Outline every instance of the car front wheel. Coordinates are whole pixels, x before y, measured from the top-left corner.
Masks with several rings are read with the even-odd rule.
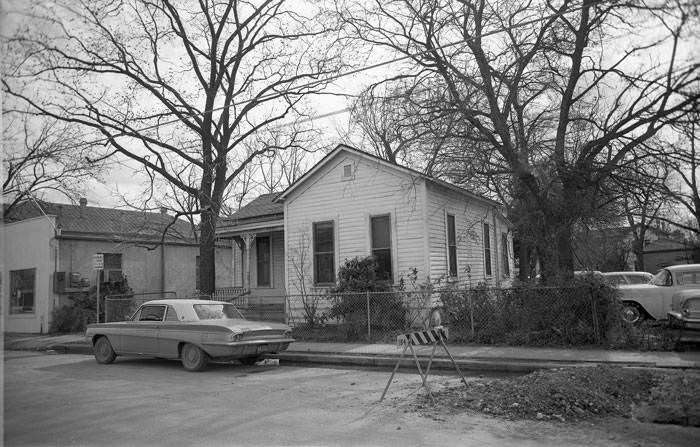
[[[624,303],[623,307],[621,312],[623,321],[629,324],[636,324],[644,319],[642,312],[638,305],[631,303]]]
[[[209,360],[209,356],[197,346],[190,344],[185,344],[182,349],[181,356],[181,361],[183,366],[186,370],[195,372],[203,370],[207,365]]]
[[[109,341],[106,336],[101,336],[95,341],[94,348],[94,356],[97,362],[101,364],[108,364],[113,362],[116,356],[116,355]]]

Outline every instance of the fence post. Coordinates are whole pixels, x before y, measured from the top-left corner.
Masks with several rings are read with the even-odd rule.
[[[601,343],[600,322],[598,318],[597,305],[592,286],[589,290],[589,294],[591,301],[591,308],[593,320],[594,337],[596,342],[599,346]]]
[[[368,290],[366,293],[367,314],[368,333],[367,337],[369,342],[371,339],[371,326],[370,305],[370,293]]]
[[[473,300],[472,293],[472,289],[471,289],[467,291],[467,293],[469,300],[470,325],[472,341],[474,339],[475,335],[474,315]]]

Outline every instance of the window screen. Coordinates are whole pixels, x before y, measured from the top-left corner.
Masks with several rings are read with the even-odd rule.
[[[448,256],[448,260],[449,276],[455,278],[457,277],[457,257],[456,234],[456,229],[455,216],[447,214],[447,236]]]
[[[376,216],[371,218],[371,253],[377,262],[376,276],[378,280],[383,280],[392,281],[391,237],[390,224],[391,220],[388,214],[383,216]]]
[[[332,221],[327,222],[313,223],[314,270],[314,279],[316,284],[326,284],[335,282],[334,260],[335,259],[334,248],[334,226]]]

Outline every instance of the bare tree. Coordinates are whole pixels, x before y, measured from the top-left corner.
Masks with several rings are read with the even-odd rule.
[[[688,116],[688,119],[677,122],[675,126],[677,133],[673,134],[673,140],[664,142],[657,145],[657,152],[656,162],[666,168],[671,174],[663,184],[663,193],[681,207],[682,211],[688,213],[693,217],[691,222],[685,222],[675,219],[670,223],[683,230],[690,231],[700,237],[700,196],[698,172],[700,168],[700,149],[697,144],[700,139],[697,120],[700,116],[697,112]]]
[[[256,157],[296,144],[296,138],[259,143],[251,152],[243,144],[279,121],[297,113],[306,94],[321,90],[325,83],[317,81],[339,70],[335,51],[325,38],[331,22],[320,17],[316,4],[303,3],[305,12],[283,0],[196,2],[172,0],[91,1],[59,0],[32,10],[35,32],[16,34],[8,43],[26,56],[11,77],[3,79],[3,89],[10,97],[28,104],[33,112],[96,130],[108,143],[115,154],[139,163],[150,177],[163,179],[196,201],[197,209],[177,213],[199,215],[201,291],[210,294],[215,287],[214,244],[216,224],[226,189]],[[196,171],[194,184],[191,169]]]
[[[46,192],[53,191],[75,201],[85,192],[85,181],[98,179],[104,163],[92,163],[87,157],[95,152],[95,148],[85,143],[83,136],[72,126],[52,120],[41,120],[37,122],[25,114],[5,112],[3,116],[3,198],[4,212],[10,214],[15,205],[30,198],[43,198]]]
[[[391,80],[410,79],[417,85],[442,89],[447,100],[440,109],[454,114],[462,129],[473,129],[492,150],[487,156],[464,143],[462,153],[483,172],[506,173],[511,178],[509,190],[515,222],[522,247],[534,246],[546,279],[562,273],[570,275],[573,269],[572,230],[576,222],[595,208],[601,184],[626,161],[627,154],[698,104],[698,54],[684,51],[683,44],[690,15],[681,2],[650,7],[643,1],[621,2],[594,0],[569,1],[527,0],[375,0],[338,3],[338,13],[352,36],[371,45],[385,47],[405,57],[407,62]]]

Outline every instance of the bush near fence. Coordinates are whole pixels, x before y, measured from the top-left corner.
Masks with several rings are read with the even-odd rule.
[[[546,287],[536,284],[526,284],[506,289],[490,288],[483,285],[470,289],[444,289],[437,291],[417,291],[371,292],[348,294],[307,295],[287,298],[288,323],[293,327],[295,337],[299,340],[393,342],[399,333],[426,326],[432,308],[440,306],[443,324],[449,328],[451,342],[539,346],[578,346],[589,345],[630,346],[632,328],[624,324],[620,317],[620,304],[616,289],[605,283],[589,279],[577,279],[563,287]],[[305,315],[309,308],[301,303],[313,302],[313,315]]]
[[[445,290],[439,295],[443,305],[442,322],[450,328],[452,342],[540,346],[551,345],[599,345],[614,342],[608,338],[614,328],[622,329],[615,289],[606,285],[581,284],[564,287],[525,286],[508,289],[491,289],[484,286],[469,290]]]

